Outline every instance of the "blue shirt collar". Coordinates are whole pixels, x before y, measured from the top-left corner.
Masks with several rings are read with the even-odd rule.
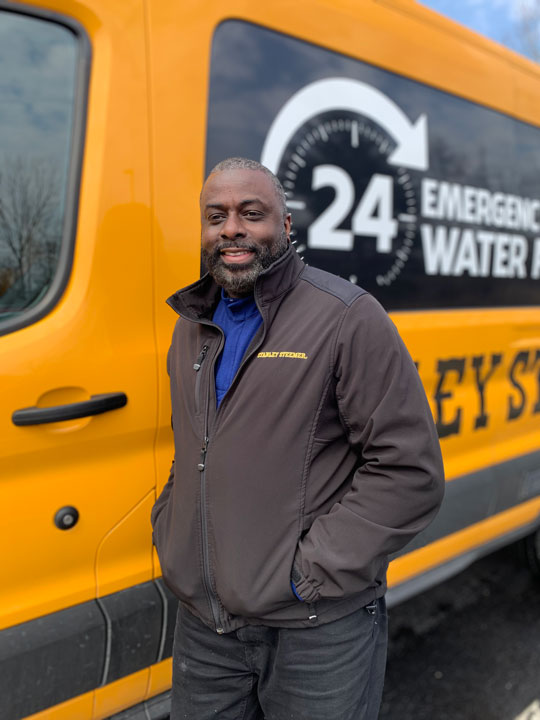
[[[223,288],[221,290],[221,298],[228,310],[235,315],[235,319],[242,319],[250,316],[258,312],[258,310],[253,294],[240,298],[232,298],[227,295]]]

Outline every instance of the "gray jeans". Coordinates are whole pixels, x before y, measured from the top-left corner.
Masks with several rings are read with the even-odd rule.
[[[375,603],[336,621],[313,628],[275,628],[264,626],[248,626],[224,635],[218,635],[181,606],[178,613],[173,652],[173,675],[171,720],[376,720],[380,706],[386,662],[387,621],[384,597]]]

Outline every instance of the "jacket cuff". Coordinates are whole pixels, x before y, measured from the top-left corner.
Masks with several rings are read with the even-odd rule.
[[[291,579],[296,590],[296,594],[302,598],[305,602],[310,603],[316,602],[320,597],[320,592],[313,586],[311,582],[307,580],[301,571],[299,562],[295,556],[295,561],[291,573]]]
[[[291,578],[290,582],[293,593],[297,599],[301,602],[305,602],[303,598],[301,597],[296,588],[294,581]]]

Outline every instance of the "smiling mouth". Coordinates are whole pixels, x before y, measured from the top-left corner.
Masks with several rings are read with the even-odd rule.
[[[220,252],[221,259],[227,264],[243,264],[250,261],[255,255],[254,251],[242,248],[228,248]]]

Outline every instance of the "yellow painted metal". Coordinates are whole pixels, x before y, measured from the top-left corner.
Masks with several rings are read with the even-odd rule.
[[[47,2],[46,7],[78,19],[86,28],[92,44],[92,66],[77,235],[71,278],[63,297],[51,313],[38,322],[2,338],[0,349],[4,383],[2,397],[5,413],[0,435],[2,466],[0,521],[3,546],[17,549],[3,555],[4,584],[0,609],[0,628],[17,623],[96,597],[98,548],[115,532],[115,528],[155,486],[153,451],[157,408],[155,352],[153,338],[153,283],[150,231],[151,221],[143,9],[140,0],[128,0],[112,6],[97,0],[80,4]],[[20,428],[10,422],[11,413],[18,408],[76,401],[100,393],[124,391],[128,398],[127,407],[80,421]],[[139,516],[139,532],[144,539],[135,567],[117,557],[115,586],[127,587],[151,572],[151,542],[147,518]],[[59,530],[52,522],[57,509],[67,505],[76,506],[81,520],[69,531]]]
[[[448,423],[460,414],[459,432],[442,439],[441,444],[444,457],[447,480],[538,450],[540,416],[534,409],[538,402],[540,389],[538,380],[539,364],[533,362],[536,352],[540,347],[540,311],[537,307],[495,310],[465,310],[441,312],[395,313],[393,317],[419,369],[434,415],[438,416],[435,399],[439,377],[436,371],[438,361],[451,358],[464,359],[464,374],[460,381],[456,373],[448,373],[441,389],[448,397],[442,400],[440,414],[443,422]],[[486,427],[476,428],[475,423],[481,411],[480,394],[472,362],[474,356],[484,356],[482,378],[489,372],[492,354],[500,354],[502,359],[485,385],[484,396],[484,410],[488,417]],[[525,397],[524,409],[516,419],[509,419],[509,405],[518,403],[520,396],[510,377],[510,367],[517,353],[529,351],[529,367],[514,374],[523,388]]]
[[[150,669],[150,678],[147,693],[147,698],[150,698],[165,692],[170,688],[172,675],[172,660],[170,658],[154,665]]]
[[[147,668],[122,678],[96,690],[94,696],[93,720],[103,720],[131,705],[140,703],[145,699],[147,692],[150,670]]]
[[[120,520],[102,540],[97,550],[96,561],[97,591],[98,596],[105,596],[121,590],[128,586],[152,580],[152,547],[148,540],[150,512],[155,500],[155,493],[153,489],[124,517]],[[130,583],[125,583],[128,578]]]

